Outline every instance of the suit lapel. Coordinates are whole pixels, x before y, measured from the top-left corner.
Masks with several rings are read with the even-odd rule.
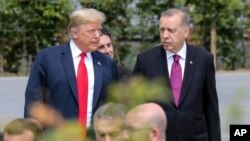
[[[195,56],[195,52],[191,46],[187,45],[187,55],[185,65],[184,79],[183,80],[181,93],[179,105],[181,105],[182,102],[187,93],[187,91],[191,83],[194,73],[194,72],[196,65]]]
[[[160,46],[159,51],[159,52],[155,54],[157,54],[155,62],[156,66],[157,69],[159,74],[164,77],[164,79],[166,82],[167,89],[169,90],[167,93],[167,95],[173,104],[175,105],[174,103],[173,96],[171,92],[171,85],[169,77],[168,68],[167,60],[166,56],[166,52],[162,46]]]
[[[102,63],[99,58],[97,54],[94,52],[92,52],[93,61],[94,71],[94,88],[93,101],[92,105],[93,109],[94,109],[97,103],[100,93],[102,82]]]
[[[77,94],[76,77],[74,67],[73,60],[70,48],[69,43],[61,48],[63,48],[63,49],[61,53],[61,59],[64,66],[64,68],[66,72],[68,80],[68,82],[70,86],[74,96],[77,101],[78,97]]]

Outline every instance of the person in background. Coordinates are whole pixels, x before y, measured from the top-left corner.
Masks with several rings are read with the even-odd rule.
[[[105,54],[111,58],[114,59],[114,49],[112,41],[112,36],[110,32],[109,32],[107,28],[103,27],[101,31],[101,35],[100,40],[98,47],[98,51],[99,51]],[[130,76],[132,73],[133,72],[129,70],[124,67],[123,67],[119,65],[117,65],[117,72],[118,80],[127,80]]]
[[[133,108],[127,113],[124,124],[124,139],[130,141],[166,141],[166,138],[165,134],[167,127],[167,119],[166,115],[160,105],[150,102],[151,103],[147,103],[141,104]]]
[[[39,123],[32,119],[28,119],[21,118],[10,121],[4,128],[3,133],[3,141],[42,141],[43,134],[43,130]]]
[[[154,48],[148,50],[138,55],[136,63],[134,67],[133,73],[142,75],[149,79],[164,78],[166,83],[164,85],[168,87],[171,93],[165,92],[171,100],[170,102],[166,100],[166,111],[168,118],[167,141],[221,141],[221,135],[219,111],[219,107],[216,87],[215,74],[215,69],[213,61],[213,55],[202,48],[192,46],[185,41],[189,33],[189,16],[184,10],[176,8],[172,8],[162,12],[159,22],[159,29],[161,41],[162,44]]]
[[[94,115],[94,129],[95,133],[96,141],[122,141],[123,139],[123,125],[127,110],[127,109],[124,105],[110,102],[103,105],[98,109]]]
[[[68,29],[68,33],[70,38],[69,42],[63,45],[45,48],[39,51],[32,66],[25,94],[25,98],[24,117],[29,117],[28,112],[32,103],[40,101],[45,103],[57,111],[65,119],[78,119],[79,123],[84,127],[90,127],[92,114],[101,104],[106,99],[106,87],[112,82],[117,80],[117,71],[115,61],[96,50],[97,50],[100,39],[102,24],[106,18],[103,12],[91,8],[86,8],[74,11],[70,16]]]

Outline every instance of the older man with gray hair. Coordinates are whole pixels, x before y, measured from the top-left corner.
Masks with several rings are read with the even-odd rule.
[[[96,139],[96,141],[119,141],[123,140],[123,127],[125,116],[126,116],[127,108],[123,105],[122,104],[109,102],[103,105],[98,109],[94,115],[94,127]]]

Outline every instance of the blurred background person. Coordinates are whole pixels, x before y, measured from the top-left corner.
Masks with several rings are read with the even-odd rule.
[[[32,119],[28,119],[19,118],[21,119],[16,119],[9,122],[5,127],[3,131],[3,141],[42,141],[43,134],[43,130],[41,125],[39,123]]]
[[[124,136],[125,140],[132,141],[166,141],[166,134],[165,134],[167,127],[167,118],[165,113],[161,106],[155,103],[144,103],[146,104],[141,104],[129,110],[126,116],[124,124]]]
[[[94,129],[95,133],[96,141],[122,141],[123,139],[123,128],[124,120],[126,115],[127,109],[124,105],[116,103],[111,103],[111,102],[103,105],[99,108],[98,109],[94,115]]]
[[[114,59],[114,49],[112,41],[112,36],[110,32],[107,28],[103,27],[101,31],[100,41],[98,47],[98,51],[99,51],[105,54],[111,58]],[[118,65],[117,66],[117,72],[118,80],[127,80],[131,74],[132,72],[132,71],[122,66]]]

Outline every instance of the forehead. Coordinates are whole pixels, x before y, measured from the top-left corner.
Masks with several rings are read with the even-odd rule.
[[[159,23],[159,27],[177,27],[181,25],[182,21],[182,16],[178,14],[174,14],[176,15],[168,16],[162,16],[160,19]]]
[[[31,131],[27,130],[26,130],[24,131],[23,132],[23,133],[15,135],[10,135],[6,133],[4,133],[4,140],[13,141],[33,141],[34,137],[33,138],[33,133]]]
[[[121,118],[110,119],[102,118],[98,118],[100,119],[96,119],[95,122],[95,129],[100,132],[106,133],[118,130],[120,130],[122,125],[123,125],[124,120]]]
[[[111,41],[110,37],[106,35],[101,35],[100,38],[100,42],[103,41]]]
[[[81,25],[81,27],[89,29],[97,28],[101,28],[102,26],[101,22],[96,22],[98,21],[94,22],[89,22]]]
[[[135,111],[127,113],[125,120],[125,124],[133,127],[144,127],[145,123],[146,123],[147,115],[141,112],[137,111]]]

